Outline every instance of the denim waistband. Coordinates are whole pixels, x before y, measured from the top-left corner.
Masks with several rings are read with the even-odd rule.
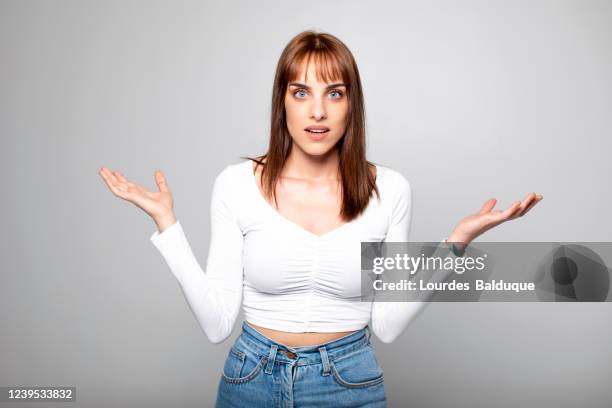
[[[242,332],[236,341],[239,347],[241,346],[261,357],[267,357],[270,362],[276,361],[282,363],[302,365],[319,364],[328,365],[330,359],[334,361],[344,355],[350,354],[370,344],[371,333],[368,325],[354,332],[338,339],[325,343],[315,345],[296,347],[291,347],[275,341],[265,336],[256,330],[245,321],[242,324]]]

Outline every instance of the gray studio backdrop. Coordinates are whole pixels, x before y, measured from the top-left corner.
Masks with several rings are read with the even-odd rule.
[[[111,195],[97,173],[102,165],[119,170],[138,183],[154,188],[153,171],[162,168],[175,195],[177,213],[201,265],[206,261],[209,238],[209,202],[213,179],[225,166],[264,151],[268,141],[270,96],[275,65],[284,45],[299,31],[310,28],[334,33],[349,46],[358,62],[366,95],[369,159],[401,171],[411,182],[414,190],[413,241],[444,238],[461,218],[478,210],[488,197],[496,197],[503,208],[533,190],[545,198],[528,216],[488,232],[481,241],[612,241],[610,204],[612,75],[612,3],[608,1],[536,1],[336,2],[0,1],[0,181],[2,188],[0,250],[0,385],[75,385],[79,407],[200,407],[212,405],[225,356],[240,329],[241,314],[231,338],[217,346],[209,343],[192,315],[173,276],[149,239],[156,225],[136,207]],[[383,368],[390,407],[609,407],[612,400],[611,304],[433,303],[392,345],[372,340]]]

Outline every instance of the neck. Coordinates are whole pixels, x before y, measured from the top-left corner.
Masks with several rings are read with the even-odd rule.
[[[339,154],[336,148],[331,149],[328,153],[318,156],[308,155],[299,149],[294,145],[289,156],[286,160],[282,175],[284,177],[310,180],[313,181],[336,180],[339,178]]]

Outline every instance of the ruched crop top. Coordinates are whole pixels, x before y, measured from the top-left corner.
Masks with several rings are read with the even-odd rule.
[[[361,241],[387,242],[408,241],[412,210],[412,195],[409,181],[398,172],[388,167],[377,165],[376,183],[380,194],[380,201],[374,193],[366,209],[359,217],[322,235],[316,235],[281,215],[265,199],[259,190],[250,159],[225,167],[215,179],[211,199],[211,232],[208,256],[204,271],[196,259],[179,221],[160,233],[156,230],[150,239],[160,252],[182,288],[184,296],[210,342],[219,343],[230,336],[242,304],[246,321],[264,327],[287,332],[334,332],[359,330],[371,322],[371,330],[381,341],[388,343],[397,338],[426,302],[361,302]]]

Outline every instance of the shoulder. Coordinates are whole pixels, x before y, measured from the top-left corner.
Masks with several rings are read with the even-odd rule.
[[[233,163],[227,165],[218,172],[214,183],[234,184],[239,184],[243,183],[247,181],[250,174],[252,174],[248,172],[252,169],[252,165],[250,160],[244,160],[239,162]]]
[[[399,171],[391,167],[377,164],[377,183],[386,195],[389,195],[393,197],[397,197],[403,195],[411,195],[411,184],[407,177],[406,177]]]
[[[251,160],[247,160],[229,164],[222,168],[217,174],[214,180],[213,187],[213,195],[215,196],[222,197],[233,202],[240,197],[248,186],[250,172]]]
[[[410,222],[412,210],[412,190],[409,180],[398,170],[385,166],[380,166],[382,176],[380,181],[382,201],[384,202],[384,207],[387,209],[391,225],[398,225],[403,222]],[[391,241],[398,239],[396,233],[392,233]],[[400,241],[406,240],[401,238]]]

